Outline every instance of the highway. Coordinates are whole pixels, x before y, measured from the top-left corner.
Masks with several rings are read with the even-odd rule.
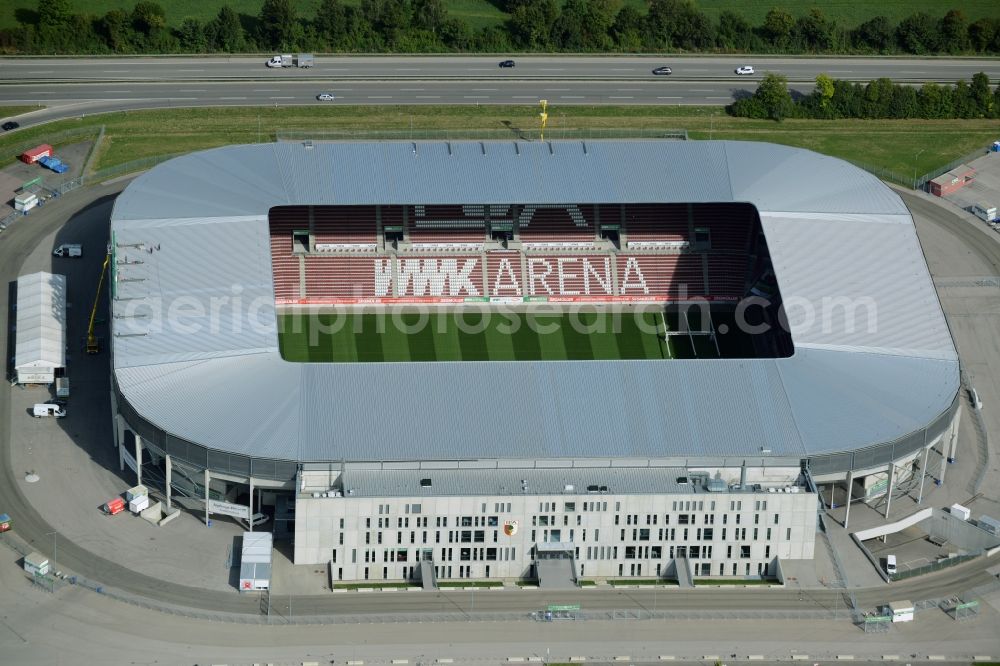
[[[804,94],[813,90],[815,77],[824,72],[836,78],[864,81],[884,77],[916,85],[928,81],[953,82],[984,70],[992,80],[1000,79],[1000,60],[964,59],[681,57],[583,57],[537,56],[518,58],[516,68],[499,68],[497,57],[360,57],[320,56],[312,69],[268,69],[259,57],[19,58],[0,58],[0,105],[36,105],[49,107],[25,118],[24,126],[85,114],[147,108],[323,104],[332,105],[412,105],[533,104],[542,98],[559,105],[724,105],[753,92],[764,71],[776,71],[788,76],[791,90]],[[753,64],[758,72],[752,76],[737,76],[733,70],[742,64]],[[651,69],[665,64],[673,67],[673,76],[654,76]],[[318,102],[315,95],[325,92],[335,95],[333,102]]]

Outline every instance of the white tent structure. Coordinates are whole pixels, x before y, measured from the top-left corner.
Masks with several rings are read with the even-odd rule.
[[[17,285],[16,338],[14,367],[18,384],[50,384],[54,382],[56,370],[66,366],[66,276],[42,272],[19,276]]]

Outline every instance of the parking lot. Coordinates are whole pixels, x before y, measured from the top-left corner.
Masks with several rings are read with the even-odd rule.
[[[81,175],[92,142],[87,141],[66,145],[54,146],[54,154],[70,167],[64,174],[57,174],[39,164],[27,164],[18,160],[0,172],[0,219],[15,211],[13,198],[24,184],[37,178],[42,178],[41,182],[32,187],[45,187],[50,189],[75,178]],[[37,192],[40,199],[43,196],[41,192]]]

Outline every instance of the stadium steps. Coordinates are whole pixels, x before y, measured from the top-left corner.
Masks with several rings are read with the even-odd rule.
[[[690,565],[686,557],[677,557],[675,562],[676,566],[676,573],[679,588],[694,588]]]
[[[433,590],[438,588],[437,582],[435,574],[433,561],[427,560],[421,560],[420,565],[420,581],[424,590]]]

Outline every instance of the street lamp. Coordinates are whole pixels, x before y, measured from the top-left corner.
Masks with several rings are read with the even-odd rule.
[[[52,535],[53,537],[54,546],[53,565],[52,569],[54,574],[58,570],[57,561],[57,554],[58,556],[57,547],[57,542],[58,532],[54,531],[46,534],[46,536]]]
[[[917,168],[916,161],[921,153],[927,149],[925,148],[920,149],[915,155],[914,159],[913,174],[913,187],[916,188],[916,172]]]

